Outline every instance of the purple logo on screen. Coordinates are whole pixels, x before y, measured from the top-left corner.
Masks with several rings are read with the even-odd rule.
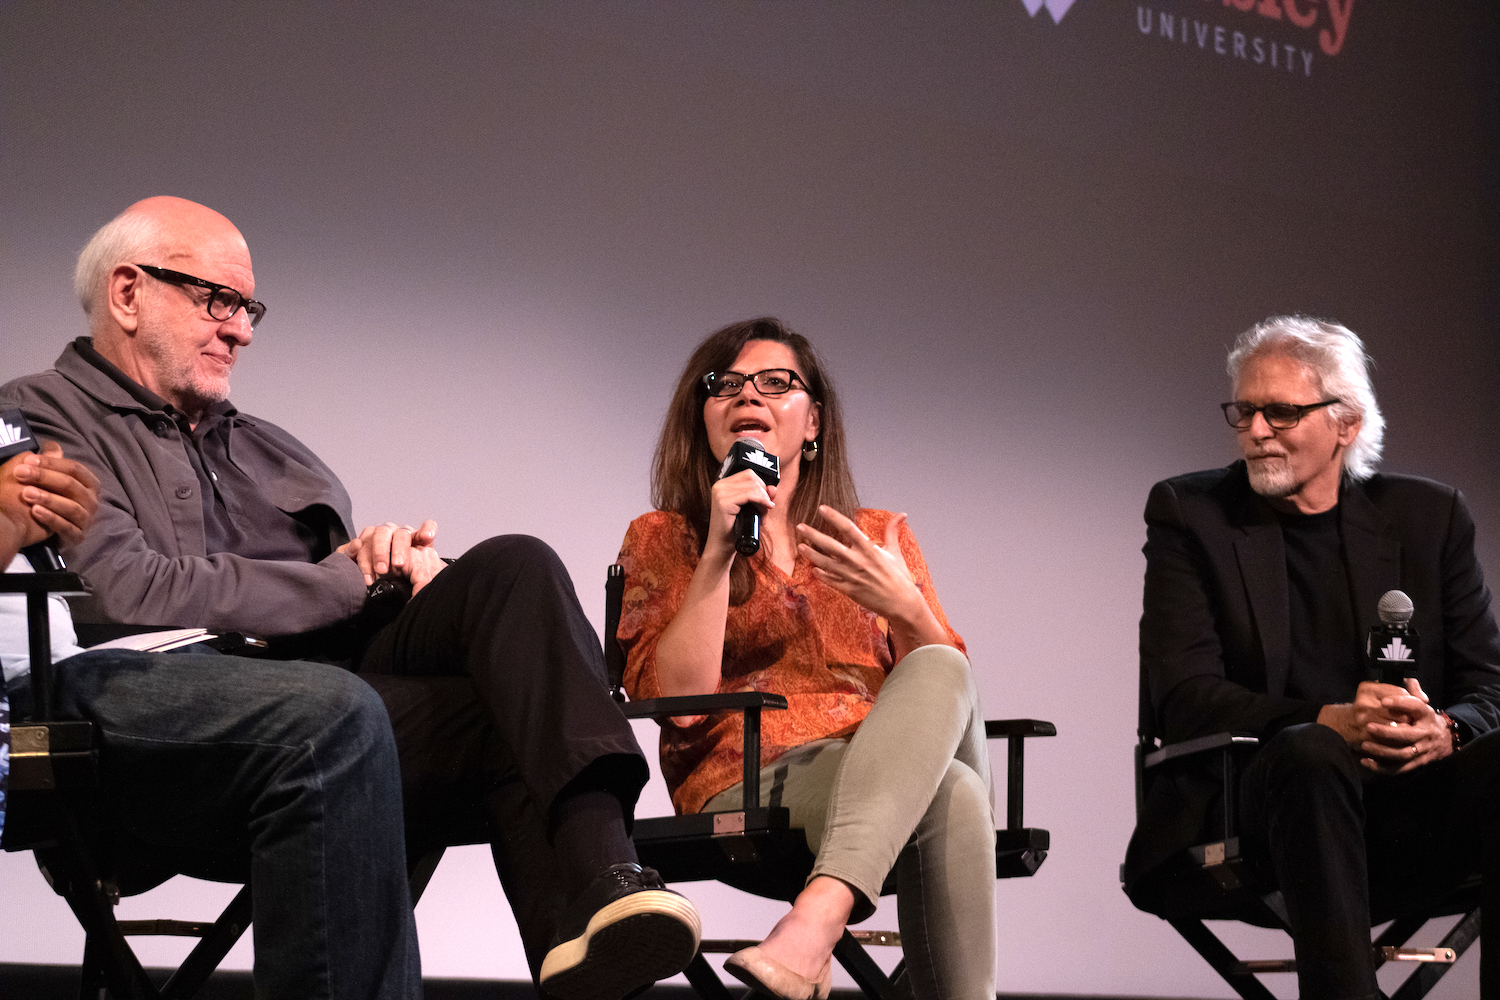
[[[1059,23],[1077,0],[1021,0],[1030,16],[1034,17],[1045,6],[1055,23]]]

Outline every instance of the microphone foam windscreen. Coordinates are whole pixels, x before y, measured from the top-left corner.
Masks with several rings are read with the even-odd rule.
[[[1399,590],[1390,590],[1383,595],[1378,602],[1377,613],[1380,619],[1384,624],[1393,625],[1408,623],[1414,614],[1414,605],[1410,598],[1403,592]]]

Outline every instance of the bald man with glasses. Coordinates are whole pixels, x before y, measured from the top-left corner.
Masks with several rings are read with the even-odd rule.
[[[93,531],[70,549],[70,564],[91,582],[95,593],[75,609],[81,622],[220,627],[271,637],[278,656],[339,662],[379,693],[390,716],[401,764],[407,844],[415,851],[446,843],[489,842],[536,980],[558,1000],[613,1000],[686,967],[697,947],[700,923],[690,903],[637,863],[628,828],[648,769],[628,723],[608,695],[600,644],[554,551],[537,539],[516,535],[492,537],[451,562],[438,557],[435,524],[353,527],[350,499],[332,470],[294,437],[270,422],[241,413],[229,402],[230,374],[264,316],[245,239],[227,218],[202,205],[166,196],[138,202],[100,230],[80,254],[74,282],[93,334],[70,343],[52,370],[0,386],[2,405],[21,407],[39,435],[53,439],[99,477],[101,500]]]

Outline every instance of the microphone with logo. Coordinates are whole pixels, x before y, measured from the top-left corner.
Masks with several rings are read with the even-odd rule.
[[[767,486],[779,485],[779,462],[776,456],[767,452],[760,441],[752,437],[743,437],[734,442],[720,469],[719,478],[723,479],[748,469],[753,470]],[[754,556],[760,547],[760,528],[763,512],[757,504],[745,504],[735,518],[735,547],[737,552],[746,557]]]
[[[0,464],[26,452],[39,452],[41,447],[19,407],[0,411]],[[44,541],[23,548],[21,552],[38,572],[64,570],[65,566],[53,543]]]
[[[1406,678],[1418,676],[1420,637],[1411,622],[1414,612],[1413,602],[1403,591],[1390,590],[1379,599],[1377,610],[1380,622],[1370,628],[1367,640],[1368,680],[1403,687]]]

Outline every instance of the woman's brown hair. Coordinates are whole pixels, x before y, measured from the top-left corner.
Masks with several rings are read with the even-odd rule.
[[[803,459],[789,514],[791,524],[819,524],[818,507],[825,504],[852,518],[860,505],[849,468],[842,413],[835,388],[813,346],[802,336],[771,316],[728,325],[707,337],[693,352],[679,378],[656,449],[651,474],[651,501],[657,509],[681,514],[696,533],[700,553],[705,545],[713,484],[717,478],[719,465],[710,448],[702,413],[708,394],[701,377],[709,372],[729,370],[747,343],[758,340],[787,344],[797,360],[796,370],[813,401],[821,406],[817,457],[811,461]],[[731,572],[730,604],[741,605],[754,591],[754,576],[746,559],[736,559]],[[767,558],[766,540],[757,559]]]

